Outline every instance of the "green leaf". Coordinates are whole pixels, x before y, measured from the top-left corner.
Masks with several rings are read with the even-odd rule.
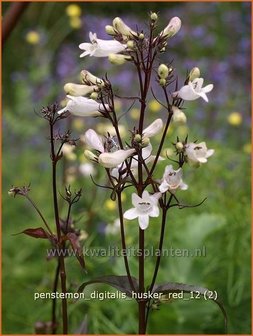
[[[154,286],[153,292],[165,294],[172,293],[176,293],[180,292],[189,293],[193,292],[197,294],[200,294],[201,296],[206,298],[207,293],[212,291],[209,290],[209,289],[202,287],[180,283],[168,283],[160,285]],[[214,298],[210,298],[209,300],[211,300],[215,302],[219,307],[222,312],[224,317],[224,321],[225,331],[227,334],[227,315],[224,307],[222,303],[221,302]]]
[[[127,276],[119,276],[109,275],[111,276],[106,276],[100,277],[90,281],[84,283],[79,287],[78,292],[83,292],[86,286],[91,285],[89,284],[100,283],[107,284],[119,290],[123,293],[125,293],[128,297],[132,297],[132,287],[131,287]],[[136,278],[132,277],[131,278],[133,283],[136,291],[138,291],[138,283]]]

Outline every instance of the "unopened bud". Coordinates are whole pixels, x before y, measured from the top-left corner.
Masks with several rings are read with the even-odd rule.
[[[182,142],[177,142],[175,146],[178,151],[181,152],[183,150],[184,146]]]
[[[159,84],[162,86],[165,86],[166,84],[166,79],[163,78],[159,80]]]
[[[150,143],[150,142],[149,138],[145,137],[142,139],[141,145],[142,143],[142,147],[147,147]]]
[[[193,81],[195,79],[200,77],[200,69],[197,67],[195,67],[190,71],[189,76],[189,81]]]
[[[164,64],[160,64],[160,66],[158,68],[158,74],[161,79],[166,79],[168,77],[169,73],[169,68]]]
[[[97,163],[98,159],[98,158],[95,154],[88,150],[85,150],[84,153],[85,157],[90,160],[92,161],[96,161]]]
[[[134,141],[138,143],[141,143],[142,139],[142,136],[140,134],[136,134],[134,137]]]
[[[141,40],[145,38],[143,37],[145,37],[143,33],[140,33],[139,35],[139,39],[141,39]]]
[[[127,47],[130,49],[134,49],[135,45],[134,41],[130,40],[127,42]]]
[[[159,18],[158,17],[157,13],[153,12],[151,12],[150,17],[152,21],[155,21]]]
[[[96,89],[97,89],[97,86],[93,85],[89,86],[90,85],[76,84],[72,83],[68,83],[64,85],[64,91],[65,91],[67,95],[76,96],[82,96],[90,93]]]
[[[126,56],[121,54],[109,54],[108,58],[111,63],[116,65],[120,65],[124,64],[127,60],[131,60],[131,57],[130,56]]]
[[[136,32],[133,31],[130,27],[125,24],[121,18],[117,17],[113,20],[113,25],[114,29],[124,36],[129,37],[136,36]]]
[[[104,86],[104,81],[101,79],[95,76],[88,71],[86,70],[82,70],[80,76],[81,74],[81,79],[83,82],[84,83],[90,85],[98,85],[96,86],[100,87]]]
[[[116,34],[114,27],[110,25],[106,25],[105,28],[106,33],[110,35],[115,36]]]
[[[179,107],[173,106],[172,107],[173,114],[172,118],[173,122],[179,124],[185,124],[187,120],[186,116],[183,111],[178,108]]]
[[[96,92],[92,92],[90,96],[91,99],[96,100],[98,97],[98,93]]]
[[[167,38],[174,36],[180,29],[181,27],[181,19],[177,17],[173,17],[170,21],[169,23],[166,27],[162,32],[161,35]]]

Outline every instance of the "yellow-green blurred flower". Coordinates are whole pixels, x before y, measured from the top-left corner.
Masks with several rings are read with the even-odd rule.
[[[67,16],[72,17],[70,18],[74,17],[78,17],[81,16],[82,12],[81,7],[79,5],[75,4],[71,4],[66,7],[66,12]]]
[[[98,123],[96,126],[96,131],[97,129],[98,133],[104,134],[106,137],[108,131],[109,134],[110,133],[111,136],[115,136],[116,134],[116,132],[114,128],[111,124],[107,123]],[[120,125],[118,125],[119,131],[122,137],[126,136],[127,135],[127,131],[126,127],[122,124]]]
[[[28,32],[25,37],[26,41],[30,44],[35,45],[39,43],[41,39],[41,37],[39,33],[36,31],[32,30]]]
[[[154,99],[150,101],[148,105],[148,107],[150,111],[155,113],[160,111],[161,109],[161,105]]]
[[[239,126],[242,122],[242,117],[240,113],[238,112],[233,112],[230,114],[229,115],[227,119],[229,124],[233,126]]]
[[[252,148],[252,147],[251,143],[246,143],[245,145],[244,143],[243,150],[246,154],[251,154]]]
[[[186,126],[179,126],[177,129],[177,135],[180,137],[178,138],[182,138],[185,137],[188,133],[188,127]]]
[[[72,123],[73,128],[78,131],[82,131],[84,127],[84,125],[83,118],[75,118]]]
[[[74,17],[70,17],[70,19],[69,23],[71,28],[76,29],[80,29],[82,25],[82,21],[80,17],[76,16]]]
[[[140,116],[140,110],[137,108],[132,108],[130,112],[130,115],[133,120],[138,120]]]
[[[110,199],[106,200],[106,201],[104,205],[105,209],[109,210],[110,211],[114,211],[116,208],[116,202],[115,202]]]
[[[122,104],[120,100],[119,99],[115,99],[114,104],[115,111],[118,112],[121,110],[122,106]]]

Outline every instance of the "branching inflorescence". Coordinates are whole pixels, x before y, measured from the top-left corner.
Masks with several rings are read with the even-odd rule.
[[[152,278],[149,284],[145,283],[145,265],[144,254],[145,232],[154,217],[161,217],[160,234],[158,249],[162,251],[168,211],[174,207],[182,208],[191,206],[182,204],[176,193],[180,190],[187,190],[188,186],[183,180],[183,166],[187,164],[196,167],[207,162],[208,158],[214,154],[214,149],[208,149],[205,142],[188,142],[188,136],[173,143],[177,159],[167,165],[162,176],[156,178],[156,170],[160,162],[168,159],[161,156],[163,147],[167,141],[167,134],[171,124],[187,123],[183,103],[201,98],[208,102],[207,93],[214,89],[212,84],[203,87],[203,80],[200,76],[200,70],[196,67],[189,71],[181,88],[178,87],[178,79],[171,63],[165,64],[159,62],[160,54],[166,52],[168,41],[181,29],[181,20],[177,17],[172,18],[167,26],[157,33],[158,17],[157,13],[150,13],[147,32],[140,30],[135,31],[129,27],[117,16],[111,24],[105,27],[106,31],[112,38],[111,40],[100,40],[95,33],[89,33],[90,42],[79,44],[83,52],[80,57],[108,57],[109,61],[117,66],[129,62],[135,70],[139,89],[129,98],[139,103],[139,121],[129,132],[129,136],[126,140],[120,132],[119,121],[121,117],[115,109],[115,98],[119,99],[107,74],[100,78],[85,70],[81,72],[82,84],[67,83],[64,87],[68,99],[66,106],[60,110],[53,107],[43,109],[44,118],[49,121],[50,129],[51,152],[55,217],[57,236],[48,230],[47,234],[61,250],[68,239],[74,247],[79,247],[77,234],[70,232],[69,222],[72,205],[79,200],[82,191],[72,194],[70,188],[66,187],[64,198],[68,204],[68,214],[64,224],[60,224],[56,190],[56,165],[61,156],[62,145],[66,143],[75,144],[75,140],[70,140],[69,132],[62,136],[54,134],[53,126],[60,118],[66,118],[70,114],[81,117],[94,117],[106,119],[113,126],[115,135],[108,133],[101,135],[91,128],[86,131],[83,138],[86,144],[85,156],[93,162],[104,167],[109,184],[104,187],[111,190],[111,198],[118,203],[122,249],[126,249],[125,228],[125,219],[130,220],[138,219],[139,229],[139,272],[138,279],[131,274],[128,257],[124,254],[126,276],[106,276],[84,283],[78,290],[82,291],[89,283],[104,282],[126,293],[138,293],[137,300],[139,311],[139,334],[145,334],[152,300],[142,295],[147,292],[158,292],[164,294],[181,290],[187,292],[196,290],[195,286],[168,283],[157,287],[156,282],[160,264],[161,252],[157,257]],[[150,94],[156,97],[151,86],[152,79],[156,80],[158,89],[162,92],[163,98],[158,100],[164,110],[165,120],[159,118],[153,121],[150,125],[146,125],[148,100]],[[122,193],[126,187],[132,189],[132,208],[123,210]],[[62,292],[66,291],[66,276],[63,256],[59,258]],[[63,331],[67,334],[67,303],[63,301]],[[152,137],[160,135],[158,150],[153,152]],[[25,193],[14,188],[10,191],[15,195]],[[79,262],[84,268],[84,261],[80,251]],[[59,150],[55,149],[55,141],[60,141]],[[200,293],[204,293],[204,288],[198,288]]]

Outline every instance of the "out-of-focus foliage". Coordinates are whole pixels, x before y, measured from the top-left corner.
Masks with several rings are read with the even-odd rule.
[[[46,244],[21,235],[12,236],[28,227],[39,226],[39,219],[28,204],[17,197],[14,201],[6,194],[11,184],[20,185],[31,183],[31,194],[53,226],[53,217],[50,187],[50,161],[48,150],[47,130],[44,121],[36,116],[36,111],[55,100],[61,101],[64,97],[63,86],[66,82],[79,82],[79,70],[86,69],[102,77],[106,72],[120,94],[125,96],[134,94],[134,74],[129,66],[116,67],[109,64],[107,59],[79,58],[78,44],[88,39],[88,31],[96,32],[100,38],[107,38],[103,28],[116,16],[121,16],[131,27],[145,27],[144,20],[149,10],[160,12],[160,28],[164,27],[170,18],[176,15],[182,19],[183,26],[179,33],[169,41],[169,52],[161,56],[161,62],[172,62],[179,76],[179,84],[183,83],[185,72],[197,65],[207,82],[215,84],[208,104],[200,101],[185,104],[189,127],[174,128],[168,135],[167,148],[171,149],[177,135],[184,138],[188,133],[191,140],[206,140],[209,148],[214,148],[216,152],[205,167],[194,169],[187,167],[183,179],[189,186],[189,191],[177,193],[184,203],[196,204],[206,197],[207,201],[199,208],[179,210],[175,208],[171,210],[167,224],[164,248],[206,248],[206,257],[171,257],[162,259],[158,282],[174,281],[192,283],[217,290],[228,314],[230,334],[250,334],[250,151],[250,3],[148,3],[113,3],[109,7],[107,3],[80,3],[71,8],[68,3],[53,3],[31,3],[4,47],[3,56],[3,235],[3,333],[34,333],[34,322],[50,320],[51,303],[47,300],[33,300],[34,292],[51,292],[55,260],[46,261]],[[98,247],[119,246],[119,234],[110,234],[108,228],[117,218],[115,205],[107,191],[96,189],[88,177],[91,172],[99,183],[103,183],[103,172],[96,167],[93,172],[83,157],[83,145],[79,144],[72,161],[66,158],[64,175],[59,170],[59,184],[63,179],[77,189],[81,184],[85,194],[75,209],[77,225],[88,233],[83,243],[85,247]],[[222,318],[216,306],[212,302],[189,300],[161,304],[160,310],[151,311],[148,333],[224,333]],[[70,303],[71,332],[75,330],[87,315],[88,333],[135,333],[137,326],[137,307],[133,301],[106,301],[93,300]],[[88,275],[82,273],[74,257],[67,261],[70,289],[75,290],[81,282],[101,275],[125,273],[122,258],[86,257]],[[71,125],[75,136],[80,137],[88,127],[95,124],[93,119],[71,119]],[[146,233],[147,248],[156,245],[159,232],[159,220],[153,219]],[[137,221],[126,222],[127,242],[128,246],[137,246]],[[149,122],[164,114],[150,96]],[[126,132],[136,121],[136,103],[126,115]],[[146,277],[151,280],[155,258],[146,257]],[[133,274],[138,274],[137,258],[132,258],[130,264]],[[107,287],[95,285],[87,290],[87,294],[95,290],[112,290]],[[119,114],[130,108],[129,103],[118,103]],[[130,190],[125,193],[124,208],[130,208]],[[106,128],[102,121],[96,120],[97,129],[102,133]],[[4,3],[4,13],[10,4]],[[158,89],[154,81],[153,85],[155,93]],[[80,164],[86,164],[81,171]],[[160,168],[162,174],[165,163]]]

